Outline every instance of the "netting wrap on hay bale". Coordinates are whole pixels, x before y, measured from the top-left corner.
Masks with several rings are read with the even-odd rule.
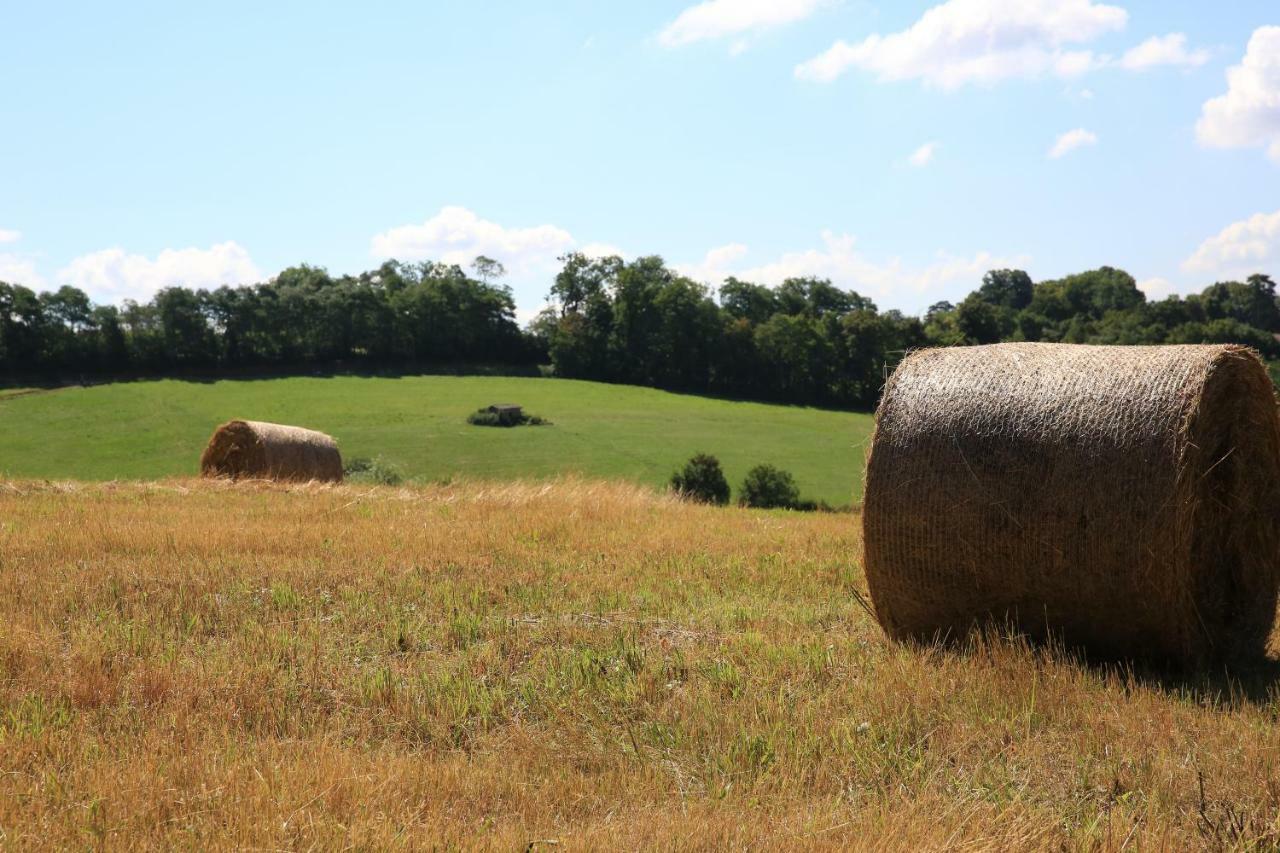
[[[324,433],[299,427],[254,421],[234,420],[217,427],[201,457],[201,474],[211,477],[252,478],[303,481],[317,480],[338,482],[343,479],[343,471],[341,457],[334,439]]]
[[[865,569],[878,621],[896,639],[959,638],[981,623],[1012,622],[1032,637],[1052,636],[1101,656],[1146,658],[1194,665],[1262,654],[1274,620],[1280,571],[1280,428],[1274,390],[1263,365],[1253,351],[1237,346],[1115,347],[1016,343],[916,351],[897,368],[884,391],[868,461],[863,513]]]

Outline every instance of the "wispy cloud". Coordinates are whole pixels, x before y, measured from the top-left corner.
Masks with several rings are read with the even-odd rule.
[[[1160,66],[1172,66],[1195,67],[1203,65],[1210,60],[1210,52],[1205,49],[1187,50],[1187,37],[1181,33],[1172,33],[1167,35],[1153,37],[1128,50],[1119,61],[1120,66],[1128,70],[1141,71]]]
[[[749,254],[747,245],[734,243],[712,249],[699,263],[674,265],[683,274],[712,285],[719,285],[729,274],[753,282],[775,285],[790,277],[817,276],[831,279],[837,286],[855,289],[864,294],[899,307],[916,310],[938,299],[960,295],[972,289],[986,271],[996,268],[1024,266],[1029,259],[1025,256],[998,256],[985,251],[962,257],[940,251],[929,263],[910,265],[897,258],[875,260],[859,249],[853,235],[823,231],[820,247],[785,253],[775,259],[755,264],[745,263]]]
[[[805,19],[827,2],[827,0],[707,0],[684,10],[659,33],[659,42],[670,49],[702,41],[734,37],[733,52],[740,53],[747,45],[744,37]]]
[[[918,80],[949,91],[970,83],[992,83],[1009,78],[1034,77],[1049,74],[1067,77],[1079,75],[1103,63],[1088,49],[1069,49],[1069,45],[1084,45],[1108,33],[1123,29],[1129,16],[1123,8],[1085,0],[949,0],[928,10],[909,29],[885,35],[874,34],[855,44],[839,41],[826,51],[795,68],[797,78],[826,83],[855,68],[876,74],[880,80]]]
[[[1049,159],[1058,159],[1073,151],[1083,147],[1096,145],[1098,141],[1098,136],[1092,132],[1083,128],[1076,128],[1060,135],[1048,152]]]
[[[926,166],[932,162],[939,146],[939,142],[931,141],[922,145],[918,148],[909,156],[908,161],[912,166],[919,168]]]

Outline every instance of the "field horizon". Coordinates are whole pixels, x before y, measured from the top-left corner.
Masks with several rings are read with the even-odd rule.
[[[419,375],[393,377],[341,376],[190,381],[162,379],[0,395],[0,476],[101,481],[197,475],[199,455],[216,426],[235,417],[316,428],[337,438],[344,460],[380,458],[412,481],[544,479],[569,475],[622,480],[660,487],[693,453],[708,452],[720,458],[735,494],[749,467],[766,462],[791,471],[804,497],[844,507],[859,499],[864,445],[873,423],[870,414],[715,398],[631,386],[551,378]],[[551,421],[551,426],[497,429],[469,426],[465,417],[481,406],[510,401]]]

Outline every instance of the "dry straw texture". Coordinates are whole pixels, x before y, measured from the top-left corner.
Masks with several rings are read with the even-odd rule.
[[[891,644],[854,600],[864,576],[848,559],[860,537],[844,514],[759,512],[690,504],[630,486],[583,481],[495,484],[465,482],[401,488],[213,480],[89,484],[0,482],[0,849],[211,850],[660,850],[1094,851],[1271,850],[1280,840],[1276,671],[1233,686],[1200,674],[1165,689],[1122,668],[1081,667],[1020,643],[983,643],[965,655]]]
[[[201,457],[201,472],[207,477],[253,478],[257,479],[342,481],[343,475],[341,457],[334,439],[323,433],[299,427],[254,421],[232,420],[222,425],[215,431]]]
[[[959,638],[979,622],[1011,620],[1031,636],[1051,635],[1104,657],[1134,657],[1199,665],[1262,653],[1274,619],[1280,570],[1280,430],[1274,392],[1263,365],[1252,351],[1238,346],[1107,347],[1019,343],[920,351],[902,362],[885,389],[869,459],[863,517],[866,572],[878,619],[890,635],[902,639]]]

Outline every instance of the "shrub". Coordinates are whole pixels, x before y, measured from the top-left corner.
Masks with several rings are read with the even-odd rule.
[[[791,506],[791,508],[798,511],[832,513],[852,511],[849,506],[839,506],[833,505],[825,500],[801,499]]]
[[[501,427],[513,427],[523,425],[539,426],[546,425],[552,425],[550,421],[536,415],[516,414],[508,412],[495,412],[485,408],[472,413],[468,416],[467,421],[470,425]]]
[[[368,472],[372,464],[372,460],[366,457],[349,458],[343,467],[344,475],[348,477]]]
[[[768,464],[761,464],[751,469],[744,480],[741,490],[739,501],[741,505],[758,508],[795,508],[799,503],[799,493],[793,477],[790,473]]]
[[[468,416],[467,422],[472,425],[483,426],[506,427],[514,426],[518,424],[518,420],[513,419],[503,414],[485,409],[480,409]]]
[[[706,453],[698,453],[689,460],[681,470],[673,474],[670,483],[671,488],[685,497],[699,502],[724,505],[729,501],[730,489],[717,458]]]
[[[398,468],[380,457],[372,459],[361,457],[351,459],[344,467],[344,474],[352,480],[392,486],[401,484],[404,476]]]

